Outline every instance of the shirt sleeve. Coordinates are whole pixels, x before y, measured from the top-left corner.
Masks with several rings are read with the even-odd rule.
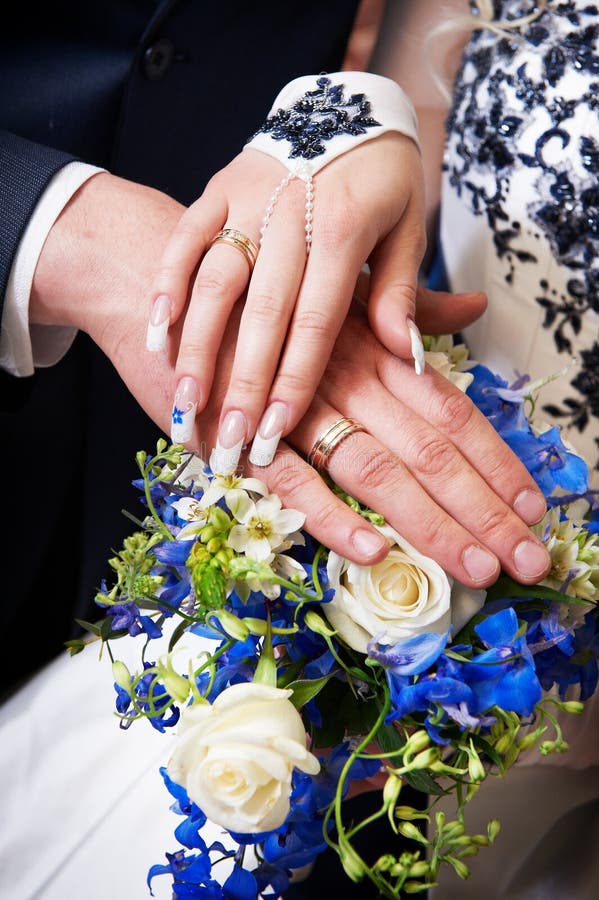
[[[10,270],[2,315],[0,339],[0,367],[17,376],[28,376],[33,374],[35,368],[52,366],[62,358],[71,345],[77,332],[74,328],[58,326],[29,324],[29,300],[35,269],[48,233],[62,210],[74,194],[91,176],[106,170],[77,161],[73,161],[64,166],[52,177],[40,198],[22,235]]]
[[[265,122],[246,145],[246,148],[257,149],[279,160],[297,177],[306,178],[314,175],[334,159],[364,142],[390,131],[396,131],[410,137],[419,148],[418,123],[414,107],[406,94],[394,80],[373,73],[344,71],[325,75],[303,76],[288,83],[277,96]]]

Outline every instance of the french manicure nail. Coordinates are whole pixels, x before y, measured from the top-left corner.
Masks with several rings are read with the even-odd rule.
[[[415,370],[418,375],[422,374],[425,370],[425,361],[424,348],[421,335],[419,330],[415,323],[412,319],[408,318],[406,321],[410,333],[411,343],[411,350],[414,361]]]
[[[247,422],[243,413],[238,410],[233,410],[226,415],[220,426],[217,438],[216,446],[211,456],[210,465],[214,474],[229,475],[234,473],[237,467],[247,434]]]
[[[359,554],[364,557],[371,558],[380,553],[383,548],[388,548],[388,543],[384,537],[378,533],[374,533],[366,529],[357,529],[352,536],[352,543]]]
[[[166,344],[166,339],[168,331],[171,308],[170,300],[167,295],[161,294],[153,302],[148,323],[146,337],[146,350],[153,352],[157,352],[163,350]]]
[[[496,557],[484,549],[476,545],[472,545],[466,549],[463,555],[462,560],[465,569],[473,581],[482,582],[492,578],[499,570],[499,566]]]
[[[531,489],[523,489],[517,496],[514,502],[513,507],[514,511],[529,525],[535,524],[542,519],[546,511],[546,502],[542,495],[538,492]]]
[[[266,410],[260,422],[257,433],[254,438],[248,460],[253,464],[259,466],[267,466],[272,462],[287,420],[288,413],[286,404],[280,401],[275,401]]]
[[[173,443],[185,443],[191,439],[193,432],[197,407],[199,402],[199,391],[195,380],[189,376],[184,376],[179,382],[176,390],[172,413],[171,436]]]
[[[515,548],[513,556],[515,565],[519,573],[524,577],[532,579],[537,578],[544,574],[547,570],[550,559],[549,555],[545,547],[531,540],[523,540]]]

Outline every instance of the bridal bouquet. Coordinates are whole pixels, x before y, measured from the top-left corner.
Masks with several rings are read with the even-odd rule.
[[[597,685],[599,570],[598,517],[585,463],[562,442],[558,429],[532,425],[538,387],[523,379],[511,386],[484,367],[468,361],[465,349],[448,338],[427,339],[427,361],[464,388],[524,463],[548,499],[549,512],[535,530],[550,550],[553,568],[543,583],[527,588],[503,575],[487,592],[469,592],[409,544],[379,516],[333,486],[339,495],[385,534],[391,548],[385,560],[371,567],[358,566],[319,544],[303,530],[303,514],[285,508],[259,479],[220,475],[193,455],[160,439],[155,454],[137,453],[144,516],[111,563],[116,579],[95,597],[105,616],[98,623],[84,623],[111,655],[117,711],[123,729],[140,719],[173,736],[169,761],[161,771],[177,821],[175,847],[148,872],[149,891],[158,875],[171,878],[173,897],[253,900],[283,896],[292,878],[330,846],[337,852],[348,879],[372,881],[385,898],[421,892],[435,884],[440,866],[451,866],[462,879],[469,874],[466,860],[494,841],[500,824],[492,817],[484,834],[467,834],[464,808],[490,775],[504,774],[525,750],[546,754],[568,750],[557,712],[579,713]],[[345,799],[362,784],[377,791],[378,809],[362,821],[347,821]],[[389,843],[366,860],[355,845],[377,818],[388,822]],[[139,646],[139,666],[135,672],[119,660],[117,640],[126,638]],[[454,818],[434,809],[439,797],[450,793],[456,802]],[[407,785],[417,788],[431,802],[423,809],[406,801]],[[80,651],[90,641],[74,641],[70,651]]]

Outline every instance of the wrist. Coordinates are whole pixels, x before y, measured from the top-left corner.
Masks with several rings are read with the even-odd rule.
[[[183,209],[181,205],[162,193],[101,171],[84,183],[65,206],[47,236],[34,273],[29,308],[30,322],[36,324],[65,325],[86,331],[104,350],[111,339],[111,324],[118,325],[128,314],[143,307],[156,259]]]

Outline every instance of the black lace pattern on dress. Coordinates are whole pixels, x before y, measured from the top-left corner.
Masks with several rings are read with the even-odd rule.
[[[486,30],[477,31],[470,40],[454,90],[453,105],[447,122],[448,150],[444,167],[451,186],[476,215],[485,216],[491,229],[498,258],[503,261],[507,283],[513,280],[516,263],[537,263],[537,256],[522,244],[522,223],[510,219],[505,203],[515,171],[529,170],[536,199],[528,208],[529,217],[550,244],[558,264],[568,270],[565,293],[557,291],[546,278],[539,278],[536,301],[544,310],[544,328],[551,329],[558,352],[572,354],[572,338],[580,334],[583,317],[591,312],[599,314],[599,79],[599,5],[572,1],[551,3],[533,24],[519,30],[520,38],[499,38]],[[570,381],[571,392],[558,404],[545,406],[546,413],[583,432],[592,417],[599,418],[599,343],[596,339],[592,346],[576,350],[583,369]],[[495,1],[497,17],[511,20],[535,9],[531,2]],[[584,74],[586,89],[573,98],[561,95],[562,80],[571,72]],[[522,134],[536,115],[545,124],[528,152],[523,152]],[[571,126],[575,116],[588,115],[586,134]],[[534,51],[523,60],[521,40]]]
[[[348,99],[344,98],[344,84],[334,85],[328,77],[322,76],[317,79],[317,89],[308,91],[294,103],[290,109],[278,109],[254,134],[267,133],[276,141],[287,140],[291,146],[289,158],[311,159],[325,153],[326,149],[325,143],[340,134],[361,135],[371,128],[382,124],[371,116],[371,104],[363,93],[352,94]]]

